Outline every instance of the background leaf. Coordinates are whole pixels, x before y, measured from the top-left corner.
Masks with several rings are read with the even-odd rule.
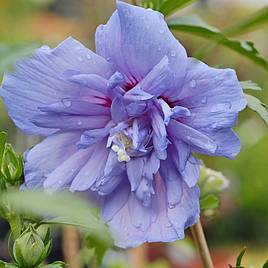
[[[268,112],[266,108],[266,105],[263,103],[257,98],[253,96],[248,94],[244,94],[248,103],[247,106],[251,109],[259,114],[266,124],[268,127]]]
[[[268,6],[262,8],[256,12],[246,17],[246,19],[242,20],[235,24],[227,28],[224,32],[226,35],[231,36],[239,35],[250,31],[255,29],[259,26],[264,25],[262,24],[268,23]]]
[[[160,7],[159,11],[165,15],[165,16],[169,15],[182,8],[196,1],[197,0],[166,0],[165,2],[164,0]]]
[[[210,194],[206,196],[204,196],[204,197],[200,199],[200,206],[201,210],[205,210],[218,208],[219,206],[219,199],[216,195]]]
[[[96,210],[95,210],[89,206],[88,202],[70,193],[61,193],[49,194],[37,191],[33,192],[27,191],[11,191],[2,194],[0,198],[0,205],[2,203],[9,202],[18,212],[29,213],[29,212],[39,216],[47,218],[44,223],[73,225],[79,227],[88,232],[100,243],[108,246],[112,246],[112,239],[108,232],[107,227],[98,220]]]
[[[268,259],[265,264],[264,263],[263,268],[268,268]]]
[[[215,27],[209,25],[197,17],[184,17],[180,16],[182,17],[177,17],[168,21],[168,26],[169,24],[170,29],[184,32],[196,35],[197,36],[211,40],[211,41],[222,45],[232,50],[249,59],[258,65],[267,70],[268,70],[268,62],[259,55],[259,53],[252,42],[246,41],[241,41],[233,40],[229,39]]]

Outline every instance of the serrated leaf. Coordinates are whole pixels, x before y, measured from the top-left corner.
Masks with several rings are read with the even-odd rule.
[[[247,81],[240,81],[240,84],[244,91],[245,90],[252,90],[261,91],[262,89],[258,84],[250,80],[245,80]]]
[[[186,6],[196,1],[197,0],[165,0],[160,6],[160,7],[159,11],[165,15],[165,16],[169,15]]]
[[[242,262],[243,257],[246,251],[246,247],[244,247],[243,250],[242,250],[237,258],[236,263],[236,267],[240,267]]]
[[[219,206],[219,199],[216,195],[210,194],[206,196],[205,196],[200,199],[200,206],[201,210],[205,210],[218,208]]]
[[[77,226],[90,233],[99,242],[109,246],[113,243],[106,226],[99,221],[96,215],[96,210],[95,210],[89,206],[88,202],[70,193],[61,193],[49,194],[39,191],[9,191],[0,195],[0,205],[2,203],[9,202],[16,211],[24,213],[31,213],[38,216],[45,217],[44,223],[59,224],[65,224]]]
[[[256,29],[257,27],[266,23],[268,23],[268,6],[267,6],[265,7],[264,7],[252,14],[247,16],[246,19],[244,19],[229,27],[224,31],[226,35],[231,36],[239,35],[250,31]]]
[[[181,16],[168,21],[168,24],[171,30],[176,30],[196,35],[197,36],[208,39],[218,44],[220,44],[236,52],[252,61],[256,64],[267,70],[268,70],[268,62],[259,55],[259,53],[252,42],[246,41],[241,41],[229,39],[219,30],[214,27],[209,25],[197,17],[185,17]]]
[[[268,112],[266,108],[266,105],[263,103],[257,98],[251,95],[244,93],[245,96],[247,101],[247,106],[254,111],[257,112],[264,121],[268,127]]]

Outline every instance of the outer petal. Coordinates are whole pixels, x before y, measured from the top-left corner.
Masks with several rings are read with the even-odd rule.
[[[158,12],[131,5],[118,0],[117,5],[117,10],[105,26],[101,26],[97,29],[96,36],[96,41],[97,53],[110,60],[116,67],[119,71],[127,75],[131,83],[135,83],[145,77],[153,67],[159,63],[164,56],[168,57],[171,73],[170,79],[173,85],[171,88],[178,88],[185,74],[186,60],[187,58],[185,50],[170,32],[162,15]]]
[[[35,125],[30,119],[43,113],[37,108],[47,106],[53,103],[59,102],[63,99],[68,98],[72,99],[78,96],[85,96],[86,93],[81,94],[81,85],[78,85],[65,79],[64,74],[70,69],[74,70],[79,73],[94,74],[100,75],[105,78],[110,77],[114,71],[111,65],[104,59],[83,46],[82,44],[72,38],[68,38],[53,50],[46,47],[36,50],[31,59],[27,59],[17,64],[15,74],[9,75],[7,73],[4,77],[3,84],[0,94],[3,98],[9,113],[9,114],[18,127],[27,133],[34,134],[48,135],[56,131],[54,128],[45,128]]]
[[[184,229],[195,223],[199,215],[199,193],[197,188],[188,188],[184,183],[181,201],[175,206],[168,208],[167,201],[166,188],[163,180],[157,175],[155,183],[155,194],[153,198],[151,207],[145,207],[136,197],[134,193],[130,193],[130,187],[126,185],[122,188],[119,187],[113,194],[104,201],[104,206],[102,209],[103,217],[108,224],[114,236],[116,245],[124,248],[137,246],[145,242],[156,242],[160,241],[165,242],[171,242],[184,237]]]
[[[31,188],[42,187],[44,181],[48,175],[52,172],[59,166],[66,161],[73,155],[77,152],[77,148],[76,144],[80,138],[81,132],[59,132],[54,134],[47,138],[39,144],[32,149],[25,153],[25,167],[24,171],[25,175],[25,186]]]
[[[213,130],[225,127],[230,127],[235,126],[238,112],[245,108],[246,102],[241,87],[234,70],[228,69],[220,69],[212,68],[197,60],[189,59],[188,62],[188,66],[183,88],[180,95],[177,97],[179,105],[189,108],[192,116],[184,119],[183,122],[196,129],[211,129]]]

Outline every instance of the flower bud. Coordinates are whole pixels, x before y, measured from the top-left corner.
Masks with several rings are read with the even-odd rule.
[[[215,171],[211,169],[207,168],[203,166],[202,168],[201,166],[201,173],[200,177],[199,184],[201,191],[201,195],[203,196],[209,194],[217,194],[223,191],[227,188],[229,187],[229,180],[220,172]]]
[[[42,263],[49,253],[50,248],[51,246],[51,242],[49,241],[46,246],[42,239],[34,228],[30,225],[26,231],[22,233],[20,237],[16,239],[13,247],[13,251],[14,257],[18,265],[22,267],[35,267]]]
[[[16,186],[21,184],[22,182],[23,168],[23,160],[22,156],[16,154],[11,145],[7,143],[6,142],[2,158],[1,168],[1,172],[4,180],[7,185]]]

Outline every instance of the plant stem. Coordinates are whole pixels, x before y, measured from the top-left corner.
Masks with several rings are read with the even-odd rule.
[[[22,222],[20,216],[15,214],[15,213],[12,212],[8,214],[6,218],[9,223],[11,232],[13,236],[14,240],[20,236],[22,229]]]
[[[144,244],[136,248],[134,248],[129,251],[131,260],[131,266],[129,267],[137,268],[135,267],[142,268],[146,268],[147,266],[147,244]]]
[[[195,225],[191,227],[191,231],[196,245],[200,254],[200,255],[204,268],[214,268],[214,267],[209,250],[206,240],[203,230],[200,220],[195,224]]]

